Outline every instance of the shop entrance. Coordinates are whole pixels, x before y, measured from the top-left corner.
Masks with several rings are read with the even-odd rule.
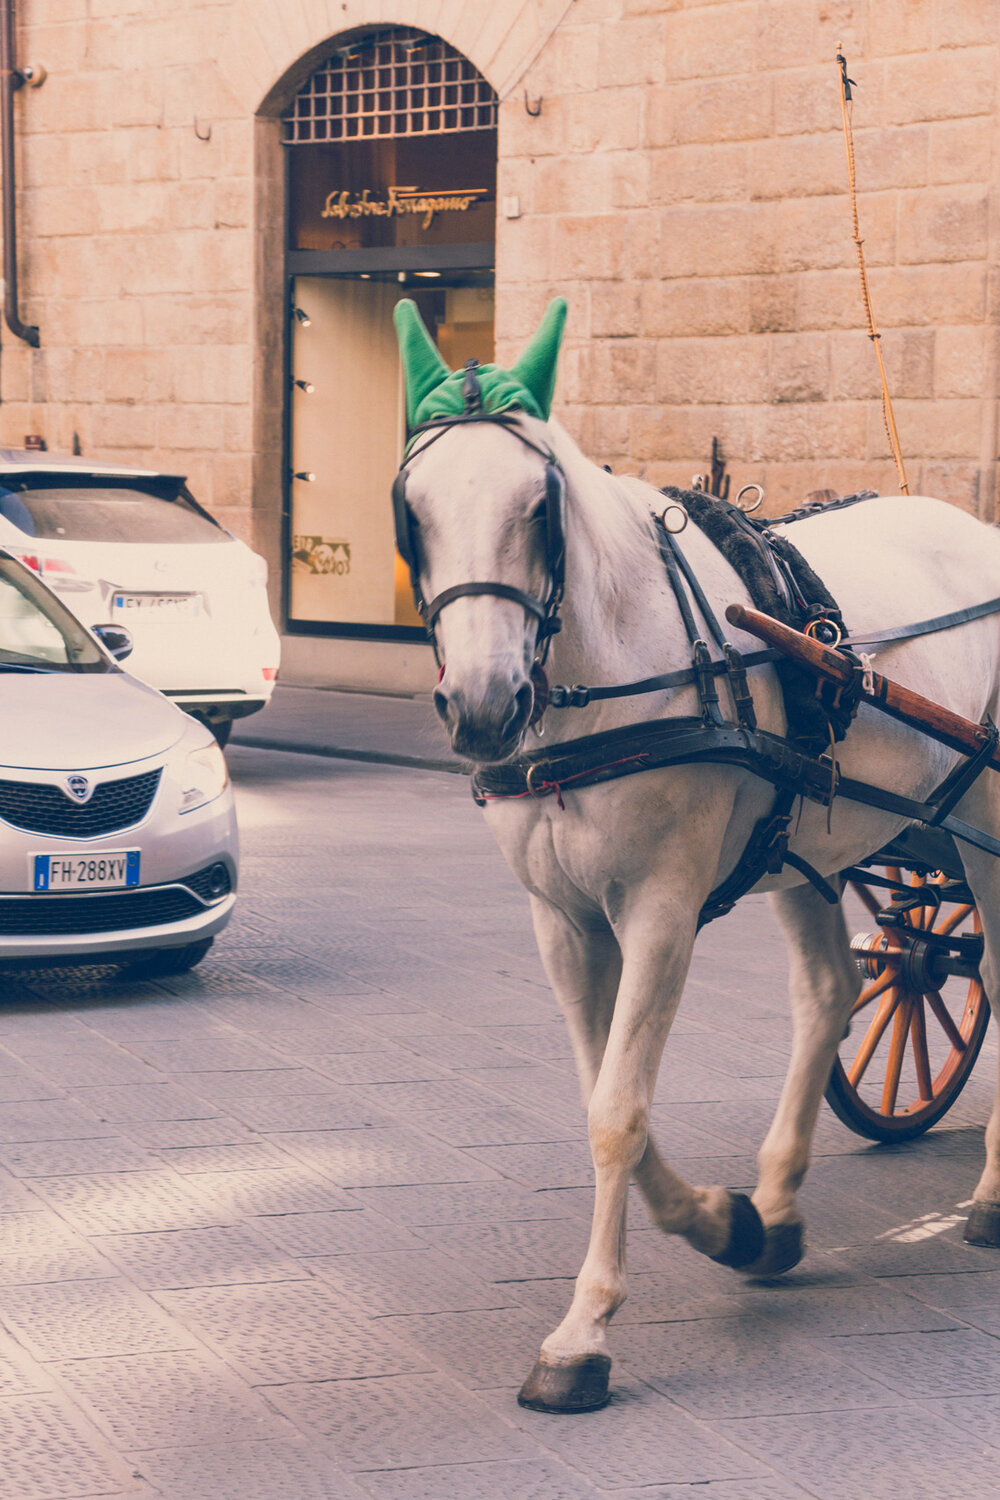
[[[471,356],[486,363],[494,354],[493,268],[496,185],[496,96],[468,61],[439,39],[396,27],[342,47],[313,74],[285,118],[288,170],[289,236],[287,256],[289,394],[287,423],[286,608],[288,632],[406,640],[424,635],[411,600],[407,571],[395,552],[389,497],[405,440],[405,404],[391,310],[402,295],[414,298],[447,363],[458,368]]]

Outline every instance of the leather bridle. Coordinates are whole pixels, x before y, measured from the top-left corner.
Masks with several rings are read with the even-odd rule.
[[[409,569],[415,605],[424,620],[439,666],[441,661],[433,628],[442,610],[458,598],[487,595],[514,601],[538,621],[535,652],[536,666],[540,669],[548,654],[551,639],[562,627],[557,613],[563,596],[565,576],[565,475],[553,451],[534,442],[518,425],[516,409],[493,413],[474,408],[460,415],[433,418],[411,430],[406,455],[394,482],[392,492],[396,547]],[[488,423],[505,429],[544,460],[544,502],[546,561],[550,589],[543,599],[507,583],[480,580],[468,581],[447,587],[427,602],[424,598],[420,577],[421,567],[419,525],[406,498],[407,466],[450,429],[472,423]],[[418,441],[422,434],[428,435],[425,442]]]

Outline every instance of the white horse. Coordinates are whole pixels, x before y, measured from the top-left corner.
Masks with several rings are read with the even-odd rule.
[[[596,1185],[591,1238],[569,1311],[548,1338],[521,1392],[521,1403],[552,1412],[589,1409],[608,1399],[607,1324],[626,1296],[625,1227],[628,1184],[634,1175],[658,1226],[718,1260],[762,1276],[789,1268],[802,1255],[802,1220],[796,1201],[825,1084],[860,986],[841,912],[791,869],[763,881],[790,949],[793,1046],[775,1117],[760,1150],[754,1205],[764,1230],[748,1220],[749,1206],[721,1186],[692,1186],[663,1161],[649,1134],[650,1107],[661,1054],[685,983],[701,907],[710,891],[733,870],[755,825],[773,804],[774,789],[750,772],[720,765],[691,765],[652,770],[548,797],[491,800],[484,811],[489,827],[529,895],[540,955],[569,1027],[587,1111]],[[552,451],[565,477],[565,597],[547,668],[552,681],[619,684],[690,665],[689,644],[650,521],[664,499],[642,480],[612,476],[588,461],[558,424],[521,412],[514,421],[527,442],[489,420],[455,424],[418,435],[405,468],[405,496],[419,539],[417,571],[425,600],[468,581],[492,581],[544,600],[550,560],[536,514],[544,498],[544,452]],[[1000,533],[932,498],[878,498],[795,524],[793,540],[832,592],[856,638],[986,600],[1000,591]],[[513,597],[459,593],[442,607],[434,625],[445,672],[434,696],[456,752],[478,762],[503,762],[527,744],[538,617]],[[1000,619],[992,617],[881,648],[878,669],[971,720],[1000,715]],[[955,752],[863,706],[837,753],[843,774],[917,798],[926,797],[959,759]],[[829,878],[888,843],[906,820],[838,799],[831,812],[806,801],[790,847]],[[545,745],[646,719],[699,713],[694,687],[611,700],[544,716]],[[1000,862],[963,843],[960,854],[985,928],[983,980],[994,1005],[1000,994]],[[751,603],[740,577],[693,524],[678,539],[718,617],[731,602]],[[995,1106],[986,1134],[986,1165],[974,1194],[981,1222],[1000,1225],[1000,1106]],[[1000,777],[987,772],[957,806],[966,821],[1000,836]],[[765,665],[749,674],[760,726],[780,734],[785,728],[783,701],[773,670]],[[734,630],[730,638],[741,651],[759,650],[759,642]]]

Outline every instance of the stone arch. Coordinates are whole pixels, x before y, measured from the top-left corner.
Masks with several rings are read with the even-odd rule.
[[[409,25],[442,37],[466,56],[491,83],[502,99],[512,91],[570,7],[571,0],[494,0],[490,7],[471,6],[463,0],[303,0],[295,7],[274,0],[241,0],[232,7],[230,25],[219,51],[220,67],[235,98],[246,115],[275,116],[308,76],[330,46],[340,37],[378,26]]]

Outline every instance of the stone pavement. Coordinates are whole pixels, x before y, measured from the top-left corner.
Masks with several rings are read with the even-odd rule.
[[[278,684],[268,708],[234,725],[232,744],[349,759],[461,773],[464,767],[451,752],[446,735],[428,695],[420,698],[355,693]]]
[[[647,1500],[752,1500],[992,1497],[1000,1491],[1000,1255],[963,1245],[958,1221],[977,1174],[997,1055],[992,1045],[946,1124],[906,1149],[869,1148],[823,1110],[814,1167],[803,1194],[812,1250],[783,1284],[749,1284],[651,1229],[637,1201],[630,1222],[631,1295],[613,1327],[615,1400],[601,1414],[561,1419],[518,1410],[515,1389],[567,1303],[587,1238],[591,1172],[566,1039],[534,953],[525,904],[457,776],[240,748],[231,751],[245,844],[238,918],[199,971],[161,984],[127,984],[99,971],[8,980],[0,1013],[0,1491],[4,1500],[137,1496],[177,1500]],[[754,1152],[775,1100],[787,1048],[782,953],[764,901],[753,899],[702,935],[661,1078],[654,1120],[665,1151],[692,1180],[750,1187]]]

